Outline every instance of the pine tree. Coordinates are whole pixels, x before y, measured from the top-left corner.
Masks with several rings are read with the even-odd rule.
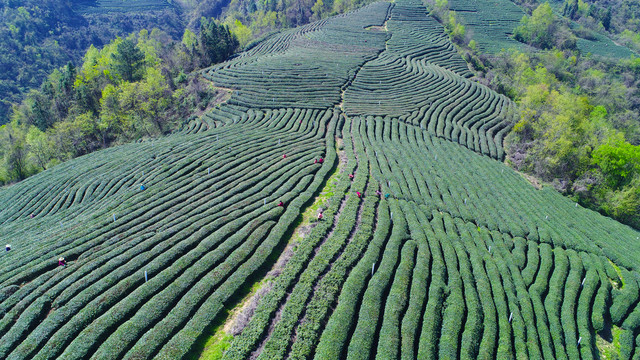
[[[137,48],[132,40],[128,39],[125,39],[118,44],[116,52],[112,56],[115,61],[115,69],[124,81],[132,82],[140,80],[142,77],[142,71],[144,60],[144,53]]]

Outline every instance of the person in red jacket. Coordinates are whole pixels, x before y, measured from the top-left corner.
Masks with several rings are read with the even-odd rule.
[[[277,206],[282,207],[284,207],[284,203],[281,201],[280,201]]]
[[[318,161],[316,158],[314,161],[314,164],[317,164],[318,162]]]
[[[287,155],[285,154],[283,154],[283,159],[286,159]]]
[[[360,192],[356,192],[357,195],[360,199],[362,194]]]
[[[58,261],[58,265],[61,266],[66,266],[66,262],[64,258],[62,257],[60,257]]]
[[[321,158],[318,160],[318,163],[322,164],[324,160],[325,159]]]
[[[321,214],[320,212],[318,215],[318,220],[322,220],[323,216],[322,212]]]
[[[353,174],[349,174],[349,177],[352,181],[354,179],[354,175]]]

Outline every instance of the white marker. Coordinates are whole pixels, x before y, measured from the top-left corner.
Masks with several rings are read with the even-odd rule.
[[[145,284],[148,280],[147,273],[146,269],[144,273],[145,279]]]
[[[372,276],[373,276],[375,268],[375,261],[372,265],[372,272],[371,270]]]
[[[509,323],[511,323],[513,315],[513,312],[511,312],[509,319]]]
[[[116,222],[116,216],[117,215],[113,214],[113,221]]]

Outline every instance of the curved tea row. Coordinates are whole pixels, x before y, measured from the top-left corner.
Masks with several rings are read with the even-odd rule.
[[[102,153],[104,165],[94,169],[96,156],[74,159],[75,174],[60,167],[39,175],[34,179],[70,177],[66,184],[69,193],[77,195],[113,183],[109,190],[95,191],[90,203],[58,201],[54,199],[81,198],[56,191],[41,191],[27,183],[19,184],[1,193],[6,198],[18,192],[23,195],[10,202],[16,205],[2,213],[21,214],[2,230],[2,237],[14,247],[2,257],[0,309],[0,357],[37,359],[70,358],[178,358],[186,354],[200,334],[223,309],[224,304],[241,290],[247,278],[259,273],[297,217],[301,207],[311,198],[335,162],[331,133],[337,122],[337,115],[331,111],[284,109],[249,112],[245,122],[225,128],[226,132],[209,131],[202,135],[172,136],[147,146],[123,146]],[[118,173],[100,172],[124,160],[132,164]],[[45,213],[48,203],[64,203],[66,207]],[[67,259],[67,267],[59,267],[56,260],[61,256]],[[322,166],[312,161],[323,155],[327,160]],[[26,194],[31,195],[29,201],[19,202]]]

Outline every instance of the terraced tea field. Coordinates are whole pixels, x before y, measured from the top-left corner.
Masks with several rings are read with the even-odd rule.
[[[550,189],[538,189],[501,162],[503,137],[513,124],[516,108],[509,100],[470,80],[470,73],[438,25],[416,0],[399,0],[394,3],[379,2],[350,13],[277,34],[230,61],[207,70],[204,77],[233,92],[228,103],[186,123],[181,132],[162,139],[120,146],[75,159],[0,191],[0,237],[13,247],[0,256],[0,359],[176,359],[197,357],[210,334],[224,328],[232,337],[223,359],[356,359],[599,358],[604,336],[624,359],[640,358],[640,233],[575,204]],[[324,215],[306,224],[308,208]],[[60,255],[67,260],[67,266],[57,266]]]
[[[510,0],[448,0],[449,9],[455,12],[457,16],[464,25],[466,30],[476,42],[479,52],[491,54],[499,53],[501,50],[520,49],[527,46],[513,39],[513,30],[520,25],[520,21],[525,13],[520,7]],[[591,32],[592,39],[577,38],[576,48],[584,55],[589,53],[603,57],[620,58],[627,58],[636,54],[628,48],[617,44],[607,37],[595,32]],[[554,0],[550,2],[559,17],[565,2],[560,0]],[[571,26],[578,28],[578,24],[571,20]]]
[[[72,1],[74,10],[83,13],[98,13],[121,12],[160,10],[173,6],[165,0],[75,0],[77,1]]]
[[[520,21],[525,14],[523,10],[510,0],[449,0],[449,9],[455,12],[470,34],[477,44],[477,48],[480,52],[487,53],[499,53],[502,49],[519,48],[525,46],[512,38],[514,29],[520,24]]]

